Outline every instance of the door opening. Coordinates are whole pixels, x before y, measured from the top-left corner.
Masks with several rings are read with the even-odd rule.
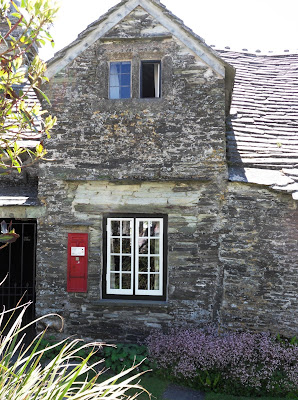
[[[36,229],[37,227],[36,220],[28,220],[4,219],[8,223],[12,220],[12,227],[20,236],[17,241],[0,250],[0,283],[4,278],[5,280],[0,287],[0,305],[2,310],[5,306],[6,310],[14,308],[21,298],[23,297],[21,304],[32,302],[25,312],[23,320],[23,325],[31,322],[35,317],[35,279],[36,257]]]

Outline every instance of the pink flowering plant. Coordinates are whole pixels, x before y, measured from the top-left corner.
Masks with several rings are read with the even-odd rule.
[[[215,326],[209,326],[203,329],[190,330],[188,329],[171,331],[167,334],[160,332],[153,332],[147,340],[150,360],[154,362],[159,373],[167,377],[199,389],[239,395],[276,395],[297,398],[298,392],[298,350],[297,341],[281,340],[266,333],[238,332],[219,333]]]

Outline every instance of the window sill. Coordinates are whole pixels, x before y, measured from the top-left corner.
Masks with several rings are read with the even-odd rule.
[[[137,307],[135,306],[147,308],[145,307],[156,308],[168,308],[169,304],[167,301],[139,300],[134,300],[112,299],[100,299],[102,300],[93,301],[92,304],[95,305],[102,306],[104,307],[109,305],[119,307]]]
[[[120,98],[114,99],[108,98],[104,99],[107,100],[111,102],[116,102],[125,101],[123,102],[132,101],[139,101],[156,102],[162,102],[164,99],[164,97],[150,97],[146,98],[138,97],[131,97],[129,98]]]

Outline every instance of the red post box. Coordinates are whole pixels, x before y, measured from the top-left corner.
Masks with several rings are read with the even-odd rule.
[[[87,292],[88,262],[88,233],[68,233],[68,257],[67,280],[67,292]]]

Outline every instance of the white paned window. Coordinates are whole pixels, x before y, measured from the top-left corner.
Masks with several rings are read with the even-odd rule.
[[[133,219],[123,218],[109,218],[107,226],[107,294],[122,294],[126,295],[133,294],[133,272],[134,236],[134,232]]]
[[[135,266],[135,280],[136,294],[141,295],[162,295],[162,290],[163,284],[162,280],[163,262],[163,219],[148,219],[136,218],[136,227]]]
[[[165,296],[165,251],[164,218],[152,216],[147,217],[114,217],[106,219],[106,283],[105,294],[110,295],[129,296],[145,298],[153,296],[161,297]]]

